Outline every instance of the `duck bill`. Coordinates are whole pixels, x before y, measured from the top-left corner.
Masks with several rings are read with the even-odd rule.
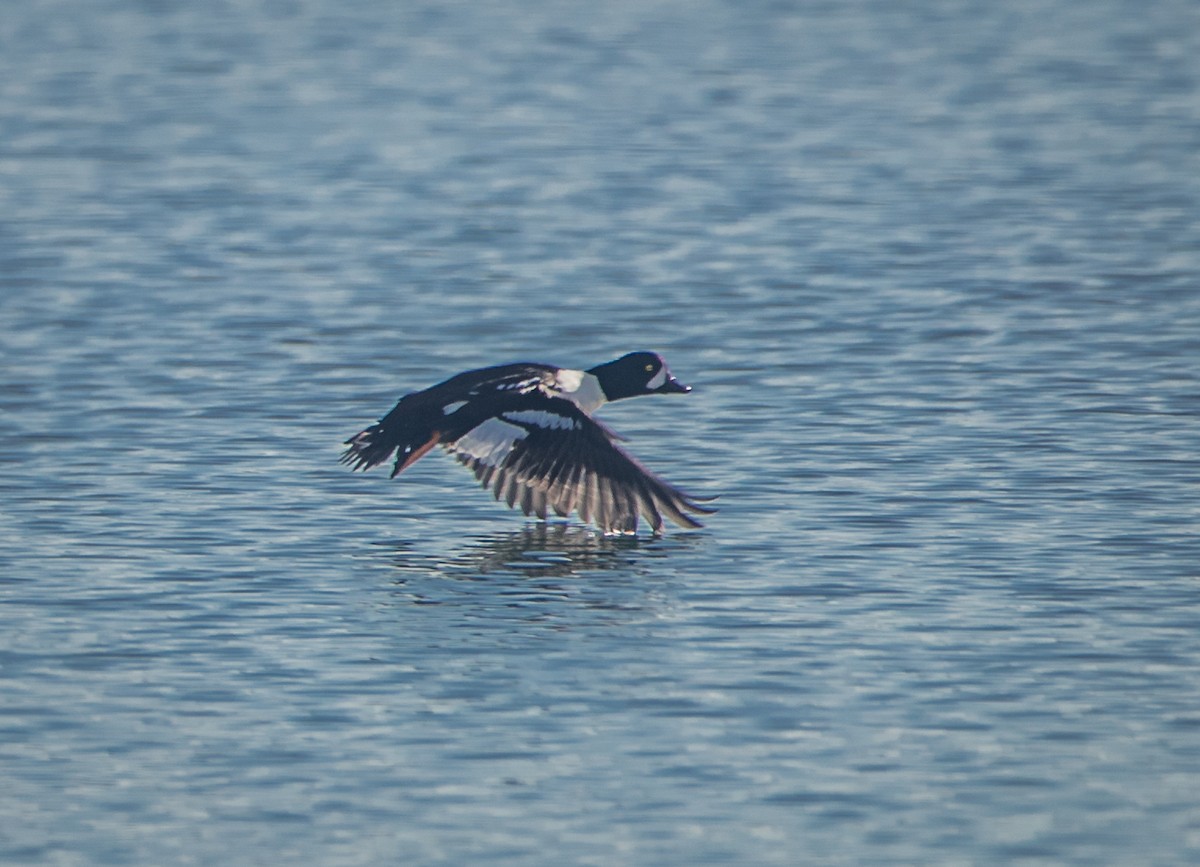
[[[689,393],[692,388],[679,382],[674,376],[668,376],[663,385],[655,390],[659,393]]]

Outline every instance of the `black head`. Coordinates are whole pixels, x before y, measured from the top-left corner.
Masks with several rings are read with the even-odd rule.
[[[665,393],[686,393],[691,391],[690,387],[682,384],[671,374],[664,359],[655,352],[633,352],[613,361],[594,367],[587,371],[596,376],[609,401],[648,394]]]

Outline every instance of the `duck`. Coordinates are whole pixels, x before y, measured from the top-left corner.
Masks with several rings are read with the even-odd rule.
[[[346,440],[340,462],[362,472],[385,463],[395,454],[391,478],[398,476],[438,445],[470,470],[481,485],[510,508],[518,507],[527,516],[568,518],[572,512],[607,535],[634,535],[643,516],[655,535],[664,533],[664,516],[685,529],[702,527],[695,515],[711,514],[717,510],[704,504],[717,498],[688,495],[652,473],[617,443],[626,440],[593,416],[606,403],[651,394],[686,394],[692,391],[672,374],[660,353],[637,351],[584,370],[534,363],[511,363],[462,372],[424,390],[407,394],[380,420]]]

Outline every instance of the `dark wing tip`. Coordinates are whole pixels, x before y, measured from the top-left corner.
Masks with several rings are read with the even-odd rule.
[[[657,477],[652,477],[673,500],[694,513],[701,514],[713,514],[719,510],[715,507],[700,504],[715,502],[720,495],[698,495],[687,492],[668,484]]]

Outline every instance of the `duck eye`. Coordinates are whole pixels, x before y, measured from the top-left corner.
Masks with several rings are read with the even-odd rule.
[[[646,364],[645,366],[645,370],[646,372],[650,372],[654,370],[654,368],[653,364]]]

